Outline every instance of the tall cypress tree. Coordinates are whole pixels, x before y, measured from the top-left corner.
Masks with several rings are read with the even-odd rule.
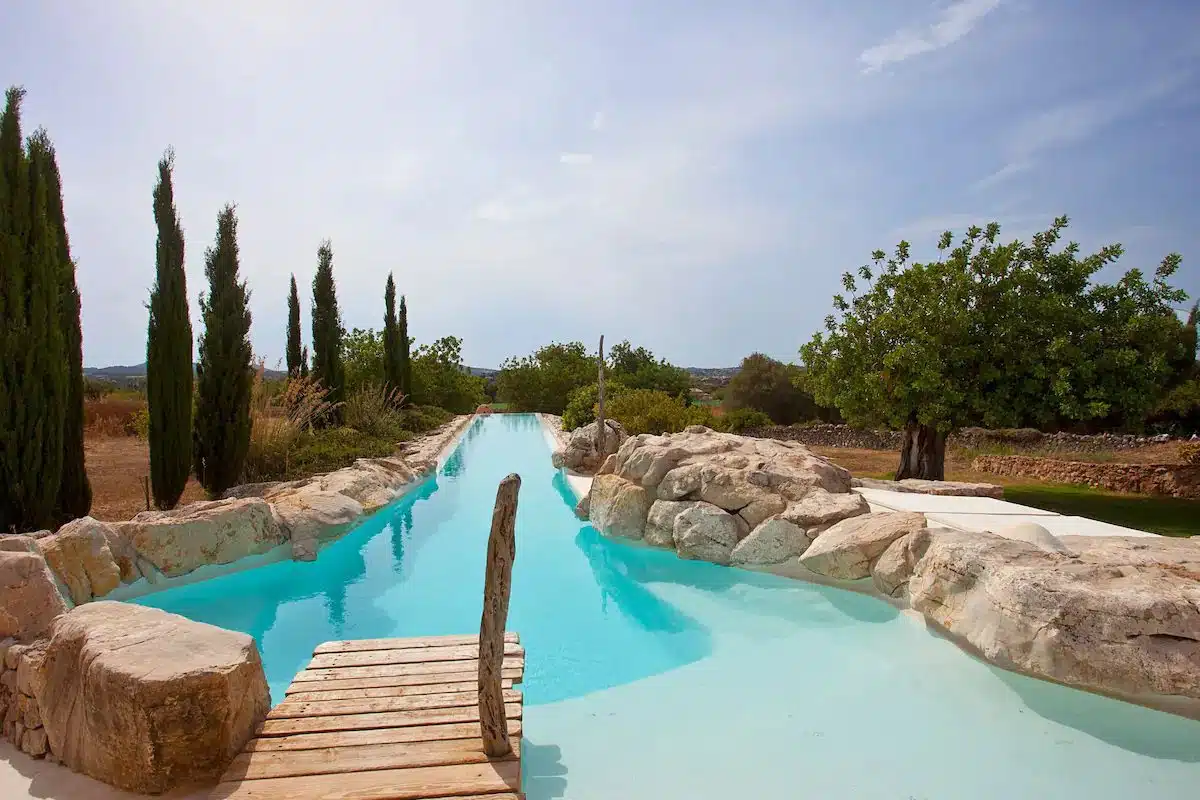
[[[312,366],[313,375],[328,391],[327,399],[336,405],[328,421],[337,425],[341,420],[340,404],[344,398],[344,369],[341,349],[342,329],[332,268],[332,251],[330,242],[326,240],[319,246],[317,271],[313,281],[312,330],[313,341]]]
[[[152,494],[159,509],[174,509],[185,488],[192,465],[193,337],[189,313],[184,262],[184,238],[173,197],[174,153],[169,149],[158,164],[159,178],[153,192],[153,212],[157,228],[156,259],[156,280],[150,297],[147,345],[147,391],[149,418],[148,432]]]
[[[92,494],[85,467],[82,344],[79,295],[75,278],[75,264],[71,257],[63,203],[61,178],[53,145],[45,131],[39,129],[31,138],[31,148],[41,151],[39,160],[43,167],[47,190],[47,213],[55,235],[56,255],[60,272],[60,323],[64,339],[67,374],[67,391],[64,408],[63,451],[62,473],[56,505],[56,521],[63,522],[87,515],[91,507]]]
[[[297,377],[301,375],[301,364],[303,357],[301,339],[301,312],[297,286],[294,273],[291,277],[290,291],[288,307],[288,321],[286,355],[288,377]]]
[[[384,356],[384,370],[385,378],[390,390],[397,390],[402,391],[400,339],[395,306],[395,286],[393,276],[389,274],[385,290],[385,312],[383,338]]]
[[[63,437],[67,391],[67,367],[61,319],[62,268],[59,261],[58,240],[50,212],[48,154],[42,140],[33,138],[26,153],[22,146],[19,107],[24,91],[15,87],[7,90],[5,110],[0,118],[0,321],[0,489],[0,531],[36,529],[52,525],[62,477]]]
[[[206,251],[205,273],[209,284],[208,296],[201,294],[200,301],[204,330],[200,340],[197,374],[197,405],[194,426],[194,459],[196,476],[211,497],[217,497],[239,481],[248,449],[250,436],[250,398],[253,375],[251,346],[249,338],[251,316],[248,306],[249,294],[245,282],[239,282],[238,267],[237,223],[234,206],[228,205],[219,213],[215,244]]]
[[[408,333],[406,299],[401,295],[400,307],[398,319],[399,357],[399,384],[409,403],[416,403],[414,392],[415,388],[413,384],[410,357],[410,341]]]

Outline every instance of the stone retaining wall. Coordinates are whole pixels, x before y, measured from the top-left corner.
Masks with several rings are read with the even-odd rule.
[[[1093,452],[1131,449],[1169,441],[1171,437],[1164,435],[1147,437],[1121,434],[1086,435],[1061,432],[1047,434],[1033,429],[1015,429],[993,430],[978,428],[965,428],[951,436],[948,441],[950,445],[970,448],[1003,445],[1047,452]],[[901,447],[903,436],[901,431],[858,429],[842,424],[818,424],[813,425],[774,426],[752,429],[745,432],[748,436],[794,441],[810,446],[853,448],[879,450],[895,450]]]
[[[1129,464],[1080,462],[1028,456],[980,456],[972,462],[972,469],[999,475],[1020,476],[1055,482],[1078,484],[1115,491],[1188,498],[1200,498],[1200,465]]]
[[[10,638],[0,642],[0,715],[3,738],[12,743],[14,747],[34,757],[54,757],[50,751],[47,734],[43,726],[43,719],[33,686],[33,677],[45,651],[45,639],[32,645],[23,645]]]

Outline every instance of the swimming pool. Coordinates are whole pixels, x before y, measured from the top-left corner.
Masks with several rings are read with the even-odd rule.
[[[322,640],[478,632],[487,535],[497,483],[511,471],[522,475],[509,629],[518,631],[526,648],[525,789],[530,798],[672,797],[1041,798],[1195,797],[1200,780],[1200,723],[997,670],[969,657],[874,597],[678,558],[673,553],[604,539],[573,515],[574,498],[551,461],[537,418],[527,414],[477,418],[438,474],[321,552],[317,562],[281,562],[146,596],[137,601],[255,636],[275,701]]]

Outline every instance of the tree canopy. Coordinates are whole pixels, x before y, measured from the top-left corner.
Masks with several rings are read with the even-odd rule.
[[[910,245],[902,240],[891,257],[877,250],[870,263],[842,277],[847,296],[837,295],[825,330],[801,349],[810,387],[821,404],[835,405],[852,424],[904,428],[909,435],[897,477],[942,477],[944,437],[948,432],[967,425],[994,427],[1045,426],[1062,419],[1083,420],[1114,415],[1141,420],[1160,395],[1182,341],[1181,324],[1171,308],[1186,296],[1167,282],[1181,262],[1178,254],[1167,255],[1150,280],[1133,268],[1114,283],[1097,282],[1097,273],[1123,255],[1121,245],[1111,245],[1081,258],[1076,242],[1057,247],[1069,222],[1062,216],[1028,242],[999,243],[1000,225],[972,226],[956,248],[945,254],[953,239],[949,231],[941,236],[938,261],[910,264]]]
[[[744,358],[738,372],[730,381],[725,392],[725,406],[731,410],[750,409],[762,412],[778,425],[790,425],[800,421],[821,418],[823,410],[818,407],[812,395],[803,388],[804,373],[797,365],[783,363],[760,353],[754,353]]]

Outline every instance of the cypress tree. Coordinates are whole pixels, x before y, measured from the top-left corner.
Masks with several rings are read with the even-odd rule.
[[[301,375],[302,368],[301,364],[303,357],[301,346],[301,312],[297,286],[294,273],[291,277],[290,291],[288,307],[288,321],[286,355],[288,377],[296,377]]]
[[[300,376],[306,379],[309,375],[309,349],[307,345],[305,345],[302,351],[302,355],[300,365]]]
[[[399,337],[395,305],[395,286],[393,276],[389,274],[385,290],[385,312],[383,338],[384,356],[384,371],[386,382],[391,390],[398,390],[403,392],[401,373],[401,357]]]
[[[62,473],[56,505],[56,521],[63,522],[87,515],[91,508],[92,494],[85,467],[84,438],[84,403],[80,301],[75,276],[75,264],[71,257],[63,204],[61,178],[53,145],[45,131],[40,129],[32,137],[31,146],[41,151],[47,189],[47,213],[55,235],[56,255],[60,271],[60,319],[66,358],[67,384],[64,413]]]
[[[159,178],[153,192],[153,212],[157,228],[156,259],[156,280],[150,297],[147,345],[147,392],[149,416],[148,432],[152,494],[159,509],[174,509],[185,488],[192,464],[193,337],[189,314],[184,263],[184,238],[173,197],[174,154],[169,149],[158,164]]]
[[[219,213],[215,244],[205,252],[205,271],[209,286],[208,294],[199,296],[204,329],[199,347],[197,406],[194,424],[194,464],[196,476],[211,497],[217,497],[239,480],[248,449],[250,436],[250,399],[253,374],[251,345],[249,339],[251,316],[248,306],[249,294],[245,282],[239,282],[238,266],[237,223],[234,206],[228,205]]]
[[[404,296],[401,297],[398,321],[399,357],[399,385],[410,403],[416,403],[412,378],[410,355],[410,341],[408,333],[406,301]]]
[[[342,330],[336,295],[336,289],[332,269],[332,251],[330,242],[326,240],[319,246],[317,271],[313,281],[312,328],[313,343],[312,358],[312,371],[314,376],[328,391],[327,399],[336,406],[328,421],[335,424],[341,421],[340,403],[344,400],[344,371],[341,348]]]
[[[0,320],[4,320],[0,332],[0,530],[34,530],[52,525],[62,476],[63,438],[67,391],[67,368],[60,306],[63,272],[59,261],[58,240],[50,213],[48,156],[42,136],[31,139],[28,152],[22,148],[19,109],[24,90],[9,88],[0,124]]]

